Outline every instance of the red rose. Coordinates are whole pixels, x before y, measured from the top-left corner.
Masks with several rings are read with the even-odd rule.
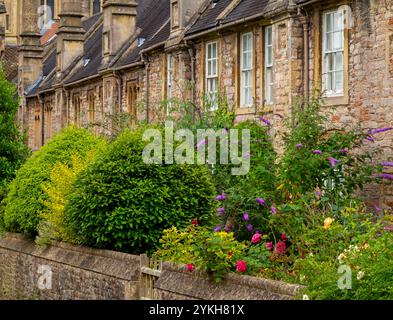
[[[243,260],[239,260],[241,261],[238,261],[236,266],[237,270],[238,271],[242,273],[245,273],[247,270],[247,266],[245,261]]]
[[[251,242],[254,244],[257,244],[261,241],[262,235],[258,233],[256,233],[252,238]]]
[[[187,269],[189,272],[193,272],[195,268],[194,264],[192,263],[191,263],[187,265]]]
[[[288,238],[287,239],[286,233],[283,232],[281,235],[281,237],[282,241],[287,242]]]
[[[199,223],[197,219],[193,219],[192,221],[192,225],[197,226],[198,226]]]
[[[285,254],[286,252],[286,246],[285,242],[281,242],[281,241],[277,243],[275,247],[275,252],[277,252],[279,254]]]
[[[265,244],[267,250],[271,251],[273,248],[273,243],[271,242],[269,242]]]

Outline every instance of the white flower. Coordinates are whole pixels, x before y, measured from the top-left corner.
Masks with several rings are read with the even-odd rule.
[[[310,300],[307,294],[306,294],[304,295],[303,296],[303,300]]]
[[[337,258],[337,261],[338,259],[341,263],[346,257],[345,253],[341,253]]]
[[[357,280],[359,280],[359,281],[363,279],[365,275],[365,272],[361,271],[360,270],[357,274]]]

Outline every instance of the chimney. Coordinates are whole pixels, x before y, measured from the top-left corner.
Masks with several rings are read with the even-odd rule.
[[[39,79],[42,73],[42,68],[43,48],[40,43],[40,37],[41,39],[39,24],[39,16],[37,8],[40,6],[40,0],[22,0],[22,5],[21,12],[23,12],[23,17],[21,25],[20,43],[19,50],[19,93],[22,95]]]
[[[205,0],[170,0],[171,6],[171,38],[178,35],[182,33],[192,18],[197,12],[201,7]]]
[[[0,59],[3,59],[5,50],[5,22],[6,8],[4,2],[4,0],[0,0]]]
[[[67,69],[76,58],[83,55],[84,47],[84,39],[85,31],[82,25],[82,16],[83,18],[82,3],[80,0],[63,0],[62,5],[62,12],[59,14],[60,18],[60,25],[57,34],[57,73],[58,79],[62,74]]]
[[[104,16],[103,35],[103,56],[105,62],[109,62],[110,57],[114,56],[124,44],[136,31],[137,2],[134,0],[104,0],[103,7]]]

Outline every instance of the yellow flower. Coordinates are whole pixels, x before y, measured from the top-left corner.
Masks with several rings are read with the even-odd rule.
[[[331,226],[334,221],[334,219],[330,218],[326,218],[324,221],[324,229],[328,230]]]

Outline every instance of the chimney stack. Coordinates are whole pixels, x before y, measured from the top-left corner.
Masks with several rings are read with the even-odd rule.
[[[81,0],[62,0],[62,12],[59,14],[60,18],[60,25],[57,34],[57,76],[61,77],[62,73],[67,69],[76,58],[83,55],[84,47],[84,39],[85,31],[82,25],[82,19],[83,15],[82,4]]]
[[[103,56],[105,62],[109,62],[110,57],[114,56],[117,52],[131,36],[135,33],[136,29],[137,3],[135,0],[104,0],[103,7],[104,16],[103,39]]]
[[[22,28],[20,36],[19,59],[20,75],[19,73],[20,91],[21,94],[25,93],[29,88],[32,85],[39,79],[42,73],[42,68],[43,48],[40,43],[40,37],[39,16],[37,8],[40,6],[40,0],[22,0],[22,11],[24,14],[22,21]]]

